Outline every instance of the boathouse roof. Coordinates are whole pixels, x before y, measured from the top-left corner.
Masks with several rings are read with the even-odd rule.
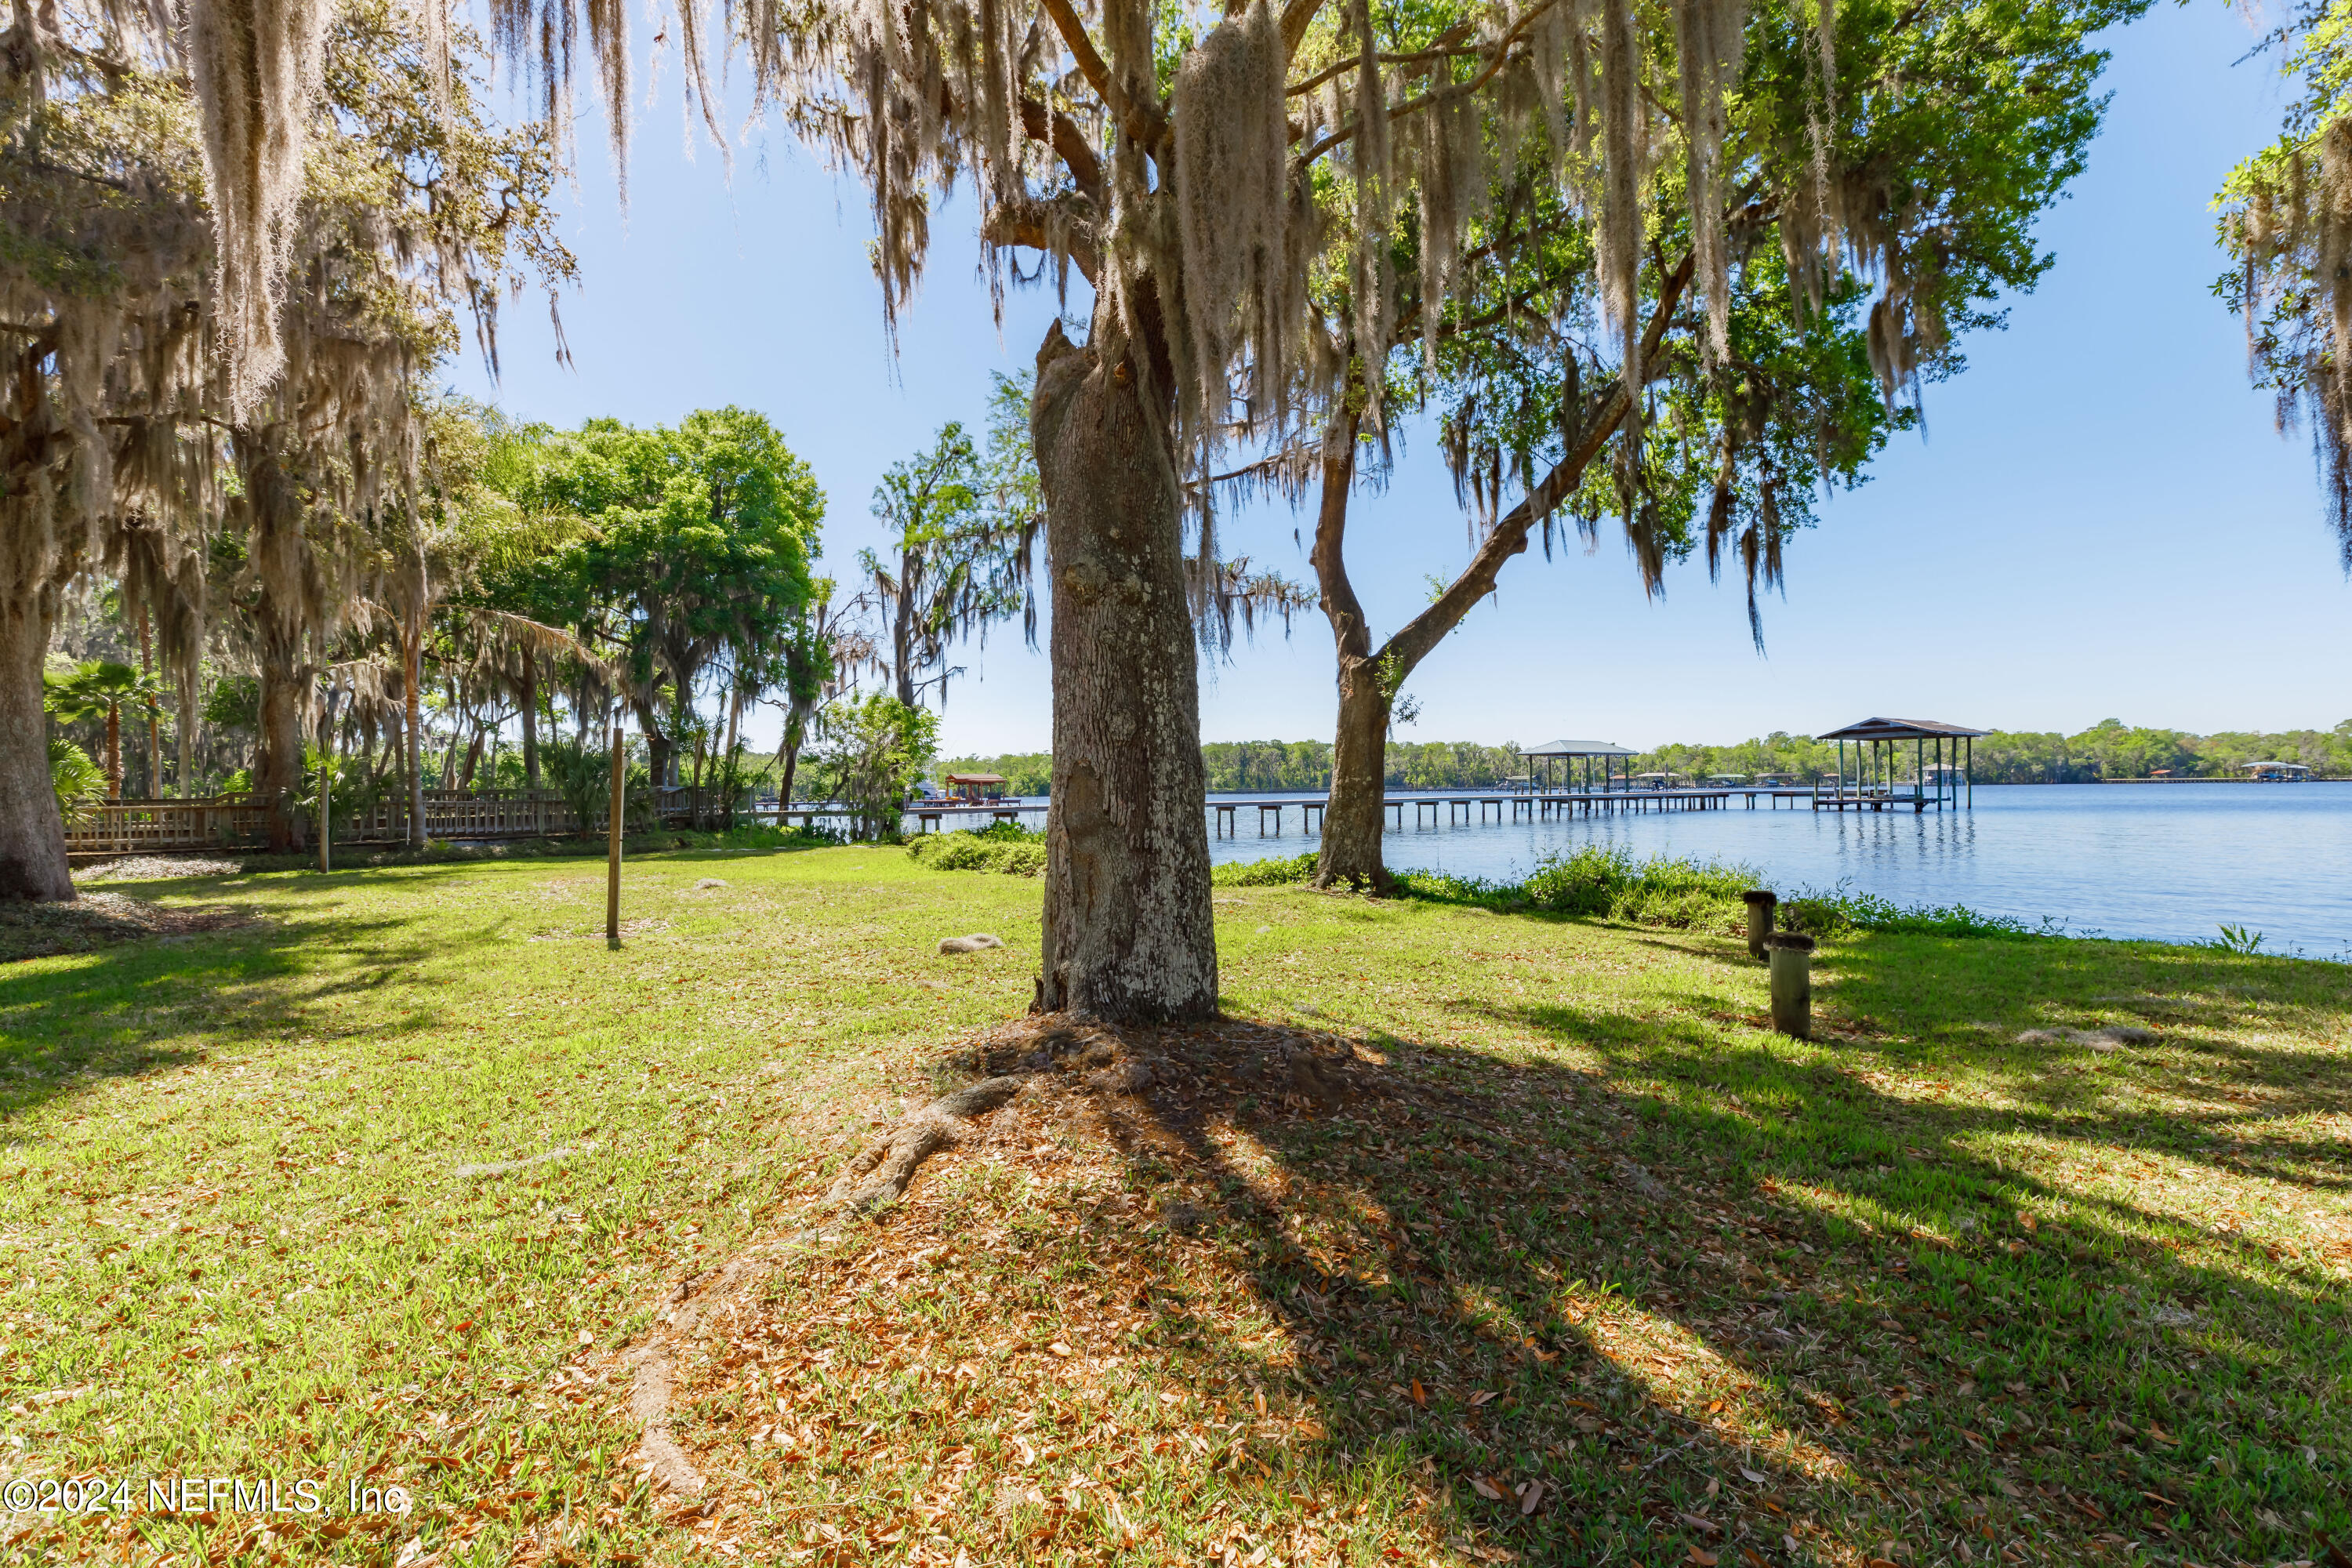
[[[1814,739],[1821,741],[1853,740],[1887,740],[1982,737],[1990,732],[1942,721],[1873,717],[1839,730],[1817,733]]]
[[[1638,754],[1631,749],[1608,742],[1583,740],[1557,740],[1539,746],[1520,749],[1520,754],[1528,757],[1631,756]]]

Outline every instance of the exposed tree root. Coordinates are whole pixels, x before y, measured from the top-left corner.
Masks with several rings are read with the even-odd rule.
[[[941,1097],[907,1117],[850,1163],[833,1184],[820,1205],[822,1211],[863,1216],[902,1197],[920,1163],[937,1151],[957,1141],[968,1128],[970,1120],[993,1110],[1024,1089],[1028,1080],[1022,1076],[995,1076]]]

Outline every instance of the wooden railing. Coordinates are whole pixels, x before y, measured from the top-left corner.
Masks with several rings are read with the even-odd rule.
[[[147,800],[105,803],[90,807],[65,831],[68,853],[133,853],[148,850],[254,847],[267,843],[268,814],[257,796],[237,795],[198,800]],[[552,790],[425,791],[424,807],[425,835],[434,839],[515,837],[577,832],[577,816]],[[338,816],[331,825],[336,842],[395,842],[406,837],[406,804],[395,795],[378,798],[369,808]]]

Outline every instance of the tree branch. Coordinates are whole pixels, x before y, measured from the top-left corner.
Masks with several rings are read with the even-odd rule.
[[[1487,64],[1467,82],[1445,85],[1402,102],[1388,111],[1388,117],[1392,122],[1424,109],[1450,95],[1474,93],[1494,77],[1508,60],[1511,48],[1535,19],[1547,13],[1559,0],[1542,0],[1529,8],[1493,47],[1493,54]],[[1306,166],[1357,135],[1360,128],[1360,117],[1313,144],[1298,157],[1299,166]]]
[[[1280,26],[1285,47],[1286,59],[1296,55],[1313,19],[1319,10],[1323,0],[1287,0],[1283,11]]]
[[[1042,0],[1042,5],[1071,54],[1082,76],[1118,121],[1123,131],[1145,148],[1157,151],[1164,142],[1168,129],[1165,117],[1157,104],[1132,103],[1112,79],[1109,68],[1097,50],[1070,0]]]
[[[982,226],[982,237],[992,245],[1023,247],[1052,255],[1057,252],[1052,239],[1053,219],[1046,204],[1034,201],[1001,205],[989,211]],[[1097,283],[1101,260],[1097,247],[1082,234],[1066,233],[1059,252],[1076,265],[1090,285]]]
[[[1309,563],[1318,578],[1322,608],[1330,623],[1339,656],[1343,660],[1369,658],[1370,647],[1369,626],[1346,569],[1344,555],[1344,535],[1354,474],[1355,447],[1361,416],[1350,408],[1338,413],[1327,431],[1321,456],[1321,493]]]
[[[1412,670],[1492,587],[1500,570],[1511,556],[1525,551],[1533,525],[1554,510],[1580,482],[1584,471],[1631,410],[1636,391],[1621,378],[1601,405],[1581,437],[1490,531],[1465,570],[1436,601],[1391,637],[1379,653],[1381,659],[1395,656],[1404,672]],[[1677,268],[1665,278],[1643,341],[1642,361],[1653,364],[1679,300],[1694,276],[1695,258],[1687,253]]]
[[[1081,192],[1100,208],[1103,199],[1102,178],[1099,158],[1079,127],[1066,113],[1051,110],[1034,100],[1024,99],[1019,105],[1024,132],[1032,140],[1052,146]]]

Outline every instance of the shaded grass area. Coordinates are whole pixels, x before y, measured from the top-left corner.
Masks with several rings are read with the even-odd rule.
[[[1217,891],[1227,1026],[1129,1037],[1120,1048],[1161,1064],[1143,1097],[1090,1095],[1056,1073],[923,1173],[908,1204],[873,1223],[802,1234],[814,1194],[875,1127],[967,1070],[970,1040],[1025,1005],[1036,941],[1034,882],[930,877],[895,850],[667,857],[631,868],[628,945],[606,952],[594,869],[505,864],[142,887],[156,904],[237,908],[250,926],[14,965],[0,973],[0,1247],[15,1287],[0,1299],[0,1472],[315,1476],[411,1485],[423,1505],[405,1521],[158,1517],[33,1526],[0,1552],[241,1560],[682,1561],[730,1543],[748,1560],[1260,1562],[2281,1562],[2347,1541],[2352,978],[2340,966],[2147,944],[1854,934],[1820,954],[1820,1040],[1767,1035],[1761,970],[1714,934],[1255,886]],[[643,1488],[617,1352],[722,1259],[797,1238],[686,1369],[679,1433],[715,1483],[708,1516]],[[1378,1086],[1329,1112],[1287,1097],[1260,1066],[1303,1048]],[[1013,947],[959,960],[929,950],[979,914]],[[2060,1032],[2147,1028],[2140,1046]]]

